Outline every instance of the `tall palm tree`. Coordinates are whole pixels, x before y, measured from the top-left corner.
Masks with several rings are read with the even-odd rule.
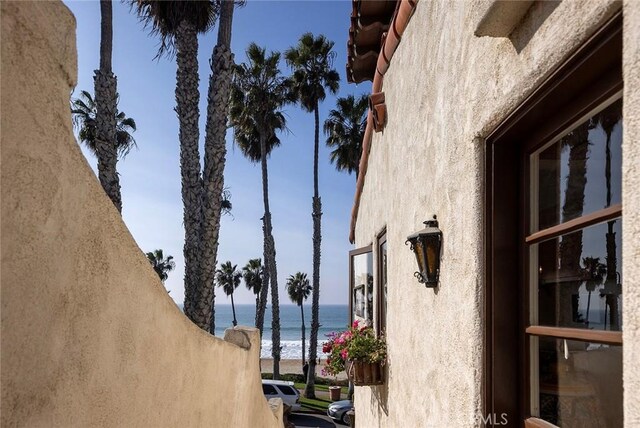
[[[183,207],[183,220],[185,231],[185,242],[183,251],[185,262],[185,274],[184,281],[185,291],[184,312],[194,323],[204,330],[209,331],[212,314],[211,307],[201,303],[201,294],[207,294],[207,298],[213,294],[213,277],[206,290],[201,286],[200,277],[201,234],[202,220],[202,183],[198,143],[199,139],[199,112],[198,35],[207,32],[214,24],[217,12],[216,3],[211,1],[185,1],[131,0],[139,16],[152,33],[160,36],[161,42],[157,57],[165,54],[176,55],[177,67],[175,96],[176,102],[176,111],[179,121],[180,161]]]
[[[80,142],[84,143],[91,152],[97,157],[96,136],[96,105],[94,100],[89,92],[83,90],[80,93],[80,97],[72,100],[71,105],[71,112],[73,116],[73,121],[74,127],[78,129],[78,135]],[[135,140],[131,134],[137,130],[135,120],[126,116],[124,112],[116,110],[116,150],[119,157],[124,158],[136,144]]]
[[[272,319],[272,337],[273,375],[274,379],[279,379],[280,345],[279,304],[275,243],[272,231],[271,213],[269,208],[267,159],[272,149],[281,143],[275,132],[286,130],[285,119],[281,109],[288,100],[288,84],[278,68],[280,57],[279,52],[271,52],[268,56],[265,49],[252,42],[246,50],[247,62],[235,67],[234,85],[232,89],[230,119],[235,130],[234,139],[242,152],[251,162],[261,162],[264,211],[263,222],[265,268],[258,315],[255,323],[262,333],[268,286],[271,285]]]
[[[327,137],[326,143],[330,147],[335,148],[331,151],[330,158],[331,162],[336,164],[336,169],[340,171],[355,172],[356,181],[359,173],[359,164],[362,147],[362,142],[366,125],[366,114],[368,107],[368,96],[362,95],[356,99],[353,94],[343,98],[338,98],[337,103],[337,108],[330,111],[328,119],[324,123],[324,132]]]
[[[256,310],[255,314],[257,319],[259,309],[260,297],[260,292],[262,288],[263,280],[263,273],[264,271],[261,259],[250,259],[243,269],[243,277],[246,287],[255,294],[256,302]]]
[[[599,257],[585,257],[581,260],[584,266],[583,271],[583,277],[588,294],[585,323],[588,329],[589,325],[590,304],[591,298],[591,293],[596,290],[599,286],[603,284],[606,273],[606,265],[600,262]]]
[[[328,40],[322,35],[315,37],[310,33],[305,33],[300,38],[298,44],[285,52],[286,61],[292,69],[291,88],[302,108],[309,112],[313,112],[315,121],[314,148],[314,194],[312,204],[313,234],[313,278],[312,315],[308,379],[305,390],[305,396],[309,398],[315,398],[315,371],[317,352],[317,339],[319,327],[319,292],[320,270],[321,232],[321,221],[322,209],[318,186],[318,159],[320,122],[319,115],[319,103],[325,99],[326,95],[325,88],[335,95],[339,89],[339,75],[332,66],[336,53],[332,50],[334,43]]]
[[[234,291],[240,284],[242,276],[241,272],[236,270],[237,265],[232,265],[229,260],[221,265],[220,269],[216,270],[216,281],[218,286],[222,287],[226,295],[231,297],[232,310],[233,316],[233,326],[237,326],[237,322],[235,309],[233,295]]]
[[[145,253],[152,266],[154,270],[158,275],[162,282],[166,281],[168,277],[168,272],[172,271],[175,267],[175,263],[173,260],[173,256],[168,255],[165,259],[162,249],[157,249],[152,252]]]
[[[103,188],[120,213],[122,209],[122,204],[119,180],[116,168],[118,157],[117,153],[116,130],[117,100],[117,79],[112,70],[112,51],[113,33],[112,4],[111,0],[100,0],[101,22],[100,53],[100,68],[94,72],[94,87],[96,111],[95,124],[96,129],[95,144],[98,161],[98,178]]]
[[[224,174],[226,147],[226,137],[229,108],[229,97],[233,72],[233,55],[230,48],[235,1],[230,0],[220,2],[220,13],[217,40],[210,59],[211,72],[209,79],[207,117],[205,133],[205,145],[203,179],[201,239],[200,264],[200,289],[198,293],[197,316],[202,318],[204,323],[209,323],[212,334],[215,330],[215,296],[211,287],[217,259],[221,213],[224,212]],[[211,314],[210,319],[206,319],[207,314]]]
[[[306,273],[298,272],[294,275],[290,275],[287,281],[287,291],[291,301],[300,307],[302,324],[301,326],[302,340],[302,365],[305,366],[305,327],[303,303],[309,296],[312,290],[312,288],[307,277]]]

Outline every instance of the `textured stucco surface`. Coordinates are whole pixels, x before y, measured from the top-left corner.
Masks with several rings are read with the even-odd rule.
[[[204,333],[184,317],[168,295],[98,183],[73,138],[68,96],[76,78],[75,19],[61,2],[1,2],[2,69],[1,92],[2,125],[1,256],[2,261],[1,426],[199,427],[282,427],[281,405],[271,412],[260,387],[258,332],[253,328],[229,336],[248,338],[252,345],[249,350]]]
[[[355,233],[357,248],[374,243],[377,233],[387,227],[388,263],[388,299],[387,332],[390,376],[385,386],[356,388],[355,402],[358,425],[369,427],[418,426],[478,426],[482,407],[483,297],[483,182],[484,138],[548,76],[559,64],[622,6],[614,1],[536,2],[508,38],[475,37],[473,31],[489,1],[474,1],[420,1],[386,75],[383,89],[388,110],[388,125],[384,132],[374,135]],[[637,426],[640,412],[638,389],[640,291],[630,292],[640,276],[638,194],[631,195],[631,188],[639,189],[638,108],[638,5],[625,18],[625,80],[625,179],[624,262],[625,382],[636,382],[632,392],[625,386],[626,426]],[[416,270],[414,256],[403,242],[436,212],[444,238],[440,285],[436,292],[420,285],[411,274]]]
[[[624,407],[625,427],[640,427],[640,190],[640,10],[640,2],[634,0],[624,1],[623,44],[623,70],[624,86],[623,117],[624,122],[623,137],[623,234],[623,333]]]

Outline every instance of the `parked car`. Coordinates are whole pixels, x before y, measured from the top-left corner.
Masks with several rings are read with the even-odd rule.
[[[289,381],[267,380],[262,380],[262,386],[263,392],[267,400],[274,398],[282,398],[283,403],[289,405],[292,409],[292,411],[297,411],[301,410],[300,399],[300,392],[294,387],[294,383]]]
[[[353,409],[353,404],[351,400],[342,400],[331,403],[328,407],[327,414],[330,418],[340,421],[346,425],[351,425],[350,416],[346,413]]]

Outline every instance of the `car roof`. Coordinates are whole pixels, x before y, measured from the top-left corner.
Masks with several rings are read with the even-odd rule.
[[[271,380],[262,380],[262,384],[282,385],[293,386],[294,384],[295,383],[291,381]]]

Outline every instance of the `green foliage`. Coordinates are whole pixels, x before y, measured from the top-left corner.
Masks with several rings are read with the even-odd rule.
[[[386,342],[384,337],[377,338],[372,328],[366,326],[360,327],[357,319],[348,330],[337,333],[330,333],[329,340],[323,347],[323,352],[329,354],[326,367],[323,371],[323,374],[336,375],[345,370],[346,366],[348,360],[355,361],[359,361],[371,363],[382,362],[386,361]]]
[[[216,270],[216,281],[218,286],[223,288],[224,291],[227,296],[232,295],[235,290],[239,285],[242,277],[242,273],[236,270],[238,265],[233,265],[229,260],[221,265],[220,269]]]
[[[261,259],[257,258],[258,259],[251,259],[243,268],[243,273],[242,273],[246,288],[254,292],[253,293],[258,296],[262,287],[263,280],[264,270]]]
[[[157,57],[167,54],[172,55],[175,51],[175,36],[181,23],[187,21],[195,27],[196,32],[202,34],[208,31],[215,23],[219,9],[219,1],[202,0],[196,1],[172,0],[127,0],[151,34],[159,36],[161,41]]]
[[[336,164],[336,169],[356,173],[356,179],[359,169],[359,163],[362,150],[362,142],[366,125],[366,114],[368,107],[368,98],[365,94],[356,99],[352,94],[345,98],[338,98],[337,103],[337,108],[330,111],[329,116],[324,123],[324,132],[327,137],[326,144],[333,149],[330,154],[330,158],[331,162]]]
[[[175,267],[175,263],[172,256],[164,257],[162,249],[157,249],[152,252],[148,252],[146,255],[152,266],[154,270],[158,275],[160,279],[164,282],[168,277],[168,272],[172,271]]]
[[[298,272],[294,275],[290,275],[287,281],[287,290],[290,300],[298,306],[302,306],[303,302],[308,298],[312,290],[312,286],[310,284],[306,273]]]
[[[305,111],[312,112],[326,97],[325,87],[331,94],[336,94],[339,88],[339,75],[333,67],[336,54],[333,50],[334,42],[330,41],[323,35],[315,36],[311,33],[305,33],[300,38],[297,45],[288,49],[285,53],[285,58],[293,73],[289,80],[290,88],[293,95]]]
[[[72,99],[71,104],[71,111],[73,118],[73,125],[78,131],[78,139],[87,146],[93,154],[97,156],[96,147],[96,138],[97,134],[96,123],[97,106],[92,96],[88,91],[82,90],[79,98]],[[137,147],[135,140],[131,134],[137,130],[136,124],[133,118],[126,117],[125,113],[121,111],[116,111],[116,149],[120,158],[124,158],[130,151],[132,147]]]
[[[280,141],[275,132],[286,130],[286,120],[281,108],[288,102],[288,86],[278,67],[280,59],[280,52],[271,52],[267,55],[265,48],[261,48],[256,43],[251,43],[246,52],[248,61],[234,67],[234,79],[231,93],[230,112],[230,125],[234,127],[234,141],[246,158],[253,162],[259,162],[261,158],[260,135],[265,138],[267,156],[276,147],[280,146]]]

